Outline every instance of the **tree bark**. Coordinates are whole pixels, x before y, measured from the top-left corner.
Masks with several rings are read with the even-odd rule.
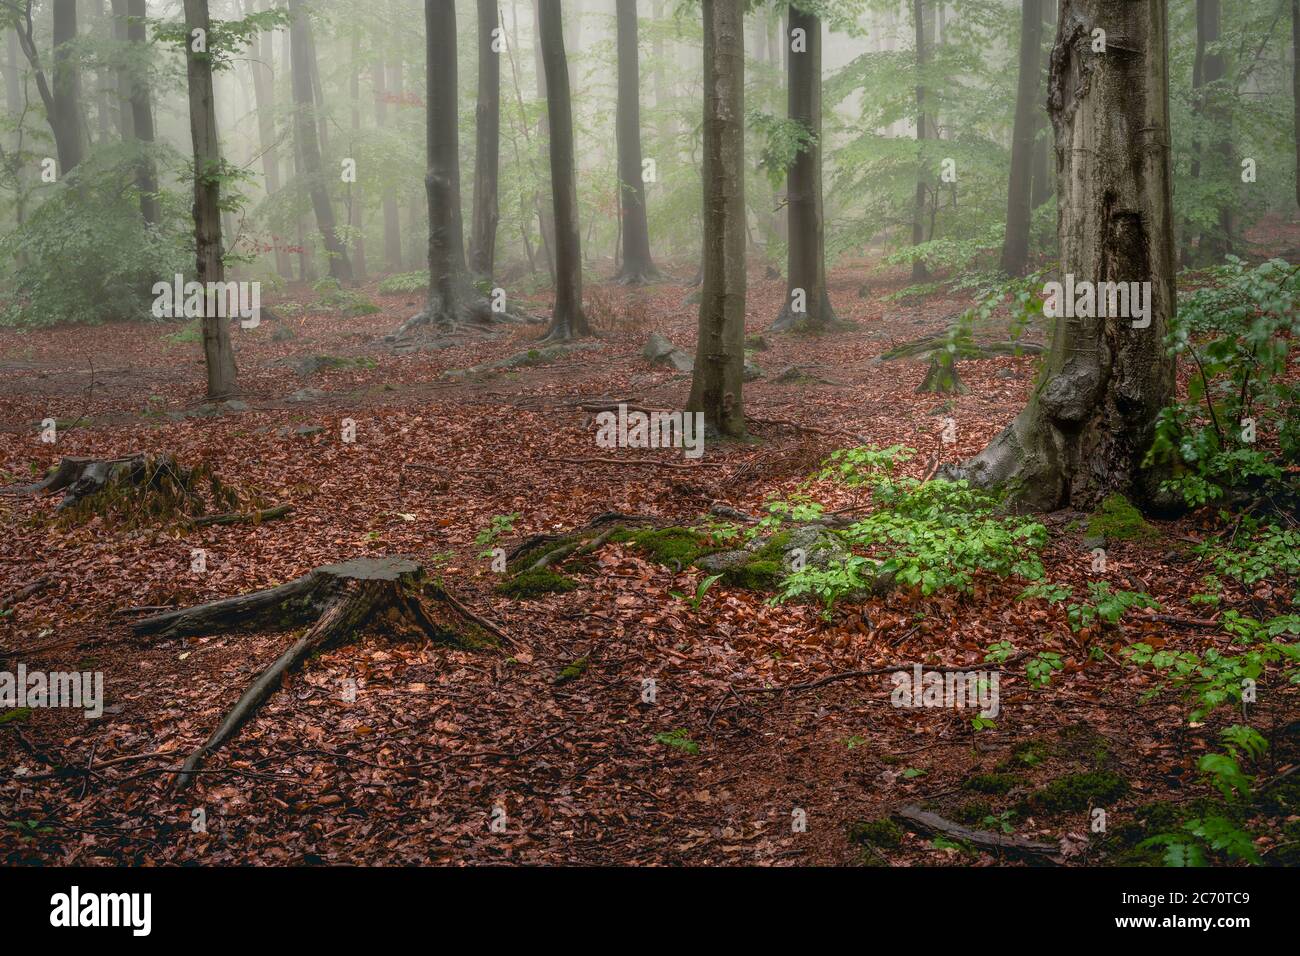
[[[616,131],[621,212],[622,265],[616,280],[624,284],[637,285],[660,278],[651,256],[643,176],[640,123],[638,29],[636,0],[616,0],[617,62],[617,102]]]
[[[1110,493],[1124,493],[1152,506],[1162,505],[1158,473],[1141,469],[1158,412],[1174,398],[1174,365],[1164,346],[1165,328],[1175,309],[1174,243],[1172,234],[1166,0],[1063,0],[1051,65],[1048,108],[1055,134],[1062,271],[1077,281],[1150,282],[1149,326],[1135,329],[1129,317],[1058,318],[1043,379],[1020,416],[979,455],[953,472],[982,485],[1004,485],[1022,509],[1089,508]],[[1094,28],[1106,30],[1107,52],[1092,52]]]
[[[347,250],[338,237],[334,213],[323,169],[316,113],[321,104],[315,102],[312,79],[313,68],[311,27],[300,0],[289,0],[292,88],[294,103],[294,134],[317,223],[328,258],[329,275],[341,282],[352,282],[353,272]]]
[[[927,137],[926,112],[926,90],[922,80],[922,74],[928,62],[929,52],[925,29],[925,0],[913,0],[913,10],[915,41],[915,53],[917,73],[916,98],[917,113],[916,126],[916,137],[918,144],[918,173],[913,207],[912,246],[919,246],[925,240],[924,217],[928,189],[924,163],[924,142]],[[922,281],[928,277],[928,270],[923,260],[919,258],[913,261],[912,274],[913,281]]]
[[[204,38],[211,39],[208,0],[184,0],[187,76],[191,136],[194,156],[194,194],[193,215],[195,223],[197,280],[204,284],[224,281],[224,271],[220,209],[221,167],[210,54],[194,52],[195,30],[201,30]],[[212,297],[208,295],[202,323],[203,344],[207,374],[207,397],[211,400],[227,398],[236,392],[236,371],[227,318],[218,315]]]
[[[1012,276],[1021,276],[1027,267],[1031,203],[1031,164],[1034,145],[1035,101],[1039,83],[1039,51],[1041,44],[1042,18],[1038,0],[1022,0],[1022,8],[1017,97],[1012,139],[1006,228],[1001,258],[1001,271]]]
[[[254,96],[257,115],[259,141],[266,193],[269,198],[279,193],[281,187],[280,162],[275,119],[275,98],[274,45],[270,36],[259,32],[254,39],[255,60],[250,64],[253,80]],[[281,237],[276,237],[272,229],[273,253],[277,274],[287,279],[292,277],[292,265],[286,246]],[[263,9],[270,9],[268,0],[264,0]],[[247,9],[251,10],[252,4],[250,0]]]
[[[83,160],[85,153],[85,140],[81,112],[81,77],[76,55],[68,46],[77,37],[76,0],[53,0],[53,101],[54,113],[51,119],[55,134],[60,176],[65,176]]]
[[[744,325],[746,291],[744,173],[744,61],[743,13],[740,0],[703,0],[704,46],[703,189],[703,282],[700,301],[698,342],[688,410],[703,412],[706,426],[725,436],[745,436],[743,404]]]
[[[553,197],[543,194],[550,185],[544,182],[538,190],[537,204],[540,238],[552,284],[556,281],[555,253],[555,226],[553,214]],[[541,35],[540,6],[533,2],[534,20],[534,53],[537,93],[538,99],[544,102],[548,99]],[[548,110],[543,109],[538,122],[538,140],[539,158],[544,165],[549,165],[549,127]]]
[[[1293,87],[1294,131],[1296,158],[1296,203],[1300,207],[1300,0],[1291,0],[1292,29]]]
[[[1221,6],[1219,0],[1196,0],[1196,44],[1193,68],[1193,109],[1195,114],[1218,124],[1226,123],[1222,102],[1223,91],[1211,86],[1224,78],[1226,71],[1226,61],[1222,54],[1209,48],[1211,44],[1217,44],[1221,37]],[[1231,213],[1227,206],[1219,208],[1220,233],[1206,232],[1200,235],[1197,259],[1206,263],[1218,263],[1230,249]],[[1212,146],[1210,158],[1204,163],[1213,169],[1212,179],[1218,180],[1232,174],[1232,144],[1221,137]],[[1194,137],[1192,146],[1191,175],[1193,179],[1200,178],[1203,162],[1202,143]],[[1185,237],[1184,260],[1190,262],[1192,258],[1190,247],[1191,235]]]
[[[478,85],[476,111],[476,145],[474,170],[472,227],[469,255],[469,267],[473,275],[490,280],[494,275],[496,235],[499,218],[498,195],[498,179],[500,136],[500,54],[494,50],[493,31],[500,28],[497,0],[478,0]]]
[[[384,224],[384,254],[388,269],[393,272],[400,272],[403,266],[402,243],[400,225],[400,217],[395,186],[386,182],[382,192],[381,201]],[[389,91],[386,79],[386,67],[382,56],[376,59],[373,69],[373,79],[376,101],[376,124],[381,129],[386,129],[388,125],[388,103]]]
[[[119,134],[124,142],[133,142],[135,138],[130,103],[132,84],[130,71],[125,64],[122,52],[126,50],[129,40],[127,19],[128,15],[126,0],[111,0],[112,33],[119,50],[117,56],[118,62],[115,72],[118,125]]]
[[[582,300],[582,266],[578,209],[575,151],[568,68],[565,52],[560,0],[538,0],[540,35],[547,91],[547,112],[550,131],[550,162],[555,238],[555,300],[552,319],[544,339],[548,341],[562,341],[591,334]]]
[[[348,226],[353,242],[353,261],[355,276],[358,281],[365,281],[367,272],[366,250],[364,228],[364,196],[358,183],[350,183],[348,199]],[[351,107],[351,125],[352,139],[349,154],[356,159],[362,126],[362,114],[360,100],[360,73],[361,69],[360,50],[361,37],[359,31],[352,36],[350,89]]]
[[[1040,61],[1038,72],[1039,76],[1035,94],[1035,141],[1031,180],[1031,206],[1035,210],[1049,200],[1055,192],[1054,171],[1050,164],[1051,148],[1050,126],[1043,106],[1046,94],[1047,64]],[[1037,0],[1040,6],[1042,27],[1055,24],[1055,0]],[[1040,44],[1039,61],[1043,60]]]
[[[813,138],[797,155],[787,173],[787,296],[772,331],[786,330],[802,322],[814,329],[825,329],[836,321],[827,291],[824,244],[825,234],[822,191],[821,26],[819,18],[791,4],[788,8],[789,29],[784,40],[789,47],[795,29],[804,30],[806,46],[803,53],[790,49],[788,57],[787,106],[789,119],[798,122]]]

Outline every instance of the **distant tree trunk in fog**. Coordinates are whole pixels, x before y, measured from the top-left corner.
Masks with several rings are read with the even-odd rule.
[[[918,142],[918,170],[914,201],[912,231],[912,246],[920,245],[925,240],[924,219],[927,192],[927,178],[924,166],[924,147],[920,145],[927,137],[926,92],[921,75],[928,61],[929,53],[925,29],[925,0],[912,0],[915,34],[915,53],[917,72],[916,99],[917,112],[916,125],[916,138]],[[924,280],[929,274],[923,261],[919,258],[913,261],[912,276],[914,281]]]
[[[119,134],[123,141],[129,143],[135,139],[130,103],[131,93],[131,73],[123,62],[119,52],[119,64],[115,71],[116,94],[118,125]],[[120,50],[124,50],[129,42],[127,0],[112,0],[111,6],[112,26],[112,34]]]
[[[250,65],[253,81],[253,87],[265,188],[268,198],[276,195],[281,189],[280,161],[276,130],[274,86],[275,82],[273,41],[268,33],[260,31],[254,36],[253,47],[254,57]],[[276,235],[272,228],[273,253],[277,274],[284,278],[292,278],[292,266],[284,238]],[[263,10],[271,9],[268,0],[263,0]],[[248,1],[246,12],[252,12],[252,1]]]
[[[777,331],[788,329],[802,322],[814,328],[825,328],[836,320],[827,290],[824,246],[825,230],[823,213],[822,168],[821,24],[819,18],[791,4],[788,8],[789,31],[784,40],[788,47],[787,108],[789,119],[798,122],[813,138],[796,156],[787,173],[787,296],[771,329]],[[797,51],[792,47],[795,30],[803,30],[803,51]]]
[[[1054,170],[1051,158],[1052,154],[1050,128],[1044,108],[1046,93],[1047,63],[1039,62],[1039,78],[1035,94],[1035,141],[1031,177],[1031,207],[1036,210],[1055,194]],[[1041,9],[1041,19],[1042,29],[1055,24],[1055,0],[1037,0]],[[1039,61],[1044,60],[1040,51]]]
[[[1001,270],[1008,275],[1021,276],[1027,267],[1031,205],[1031,165],[1034,142],[1035,101],[1039,83],[1039,54],[1041,43],[1042,18],[1038,0],[1022,0],[1021,30],[1017,95],[1012,138],[1006,228],[1001,256]]]
[[[1195,114],[1219,123],[1226,122],[1222,103],[1224,91],[1207,87],[1223,79],[1226,72],[1226,62],[1223,54],[1207,49],[1212,44],[1217,44],[1221,34],[1221,13],[1220,0],[1196,0],[1196,43],[1193,70],[1193,109]],[[1199,260],[1208,263],[1218,263],[1230,249],[1231,213],[1228,207],[1222,206],[1219,217],[1222,234],[1202,233],[1199,245]],[[1208,163],[1215,171],[1214,180],[1230,173],[1232,150],[1231,144],[1220,139],[1211,146]],[[1194,180],[1200,177],[1202,166],[1202,143],[1194,136],[1192,145],[1191,176]],[[1184,246],[1184,259],[1190,259],[1190,247]],[[1188,235],[1183,238],[1188,245],[1192,236]]]
[[[400,218],[395,187],[387,181],[383,188],[381,200],[384,223],[384,257],[388,269],[393,272],[401,272],[403,265]],[[373,80],[376,102],[376,124],[381,129],[388,128],[388,89],[385,63],[381,56],[376,58],[373,69]]]
[[[81,111],[81,77],[76,54],[68,47],[77,37],[76,0],[53,0],[53,113],[51,123],[55,135],[60,177],[65,176],[83,160],[85,153],[85,141]]]
[[[310,25],[300,0],[289,0],[292,90],[294,101],[294,133],[318,226],[328,258],[329,275],[341,282],[351,282],[353,278],[351,264],[346,248],[338,238],[334,214],[322,164],[312,85],[311,42]]]
[[[98,132],[98,142],[107,143],[110,137],[110,130],[112,123],[109,104],[110,77],[107,70],[102,65],[95,71],[95,97]],[[103,35],[112,31],[105,29],[105,19],[104,0],[91,0],[91,35]]]
[[[538,190],[539,229],[548,269],[553,283],[556,279],[555,252],[555,224],[553,214],[553,198],[544,194],[546,190],[544,186]],[[547,86],[541,42],[540,9],[535,1],[532,5],[534,13],[534,48],[538,99],[547,101]],[[543,109],[538,125],[538,144],[540,158],[544,165],[549,163],[548,151],[549,133],[548,109]]]
[[[349,218],[348,225],[353,238],[354,257],[353,261],[355,277],[359,281],[364,281],[367,273],[366,251],[364,232],[364,195],[358,183],[351,183],[348,207]],[[350,91],[352,140],[350,148],[351,157],[355,159],[362,126],[362,114],[360,100],[360,33],[352,37]]]
[[[499,15],[496,0],[478,0],[478,85],[476,111],[476,145],[474,171],[472,227],[469,254],[469,268],[475,276],[490,279],[494,276],[496,235],[499,218],[498,195],[498,178],[500,135],[500,55],[494,48],[493,32],[498,28]]]
[[[617,281],[632,285],[641,284],[660,277],[651,256],[642,168],[640,120],[638,28],[636,0],[616,0],[617,60],[617,105],[616,124],[623,260]]]
[[[672,118],[667,110],[670,100],[670,94],[665,65],[665,46],[657,29],[653,36],[652,46],[653,68],[653,90],[657,117],[656,134],[659,150],[667,150],[666,158],[676,159],[676,150],[670,146],[674,138]],[[664,17],[664,0],[654,0],[652,8],[652,16],[657,25]]]
[[[740,437],[746,433],[743,406],[744,327],[746,290],[744,174],[744,47],[742,3],[738,0],[703,0],[704,43],[703,186],[703,282],[700,301],[698,340],[688,410],[703,412],[706,426],[725,436]]]
[[[210,23],[207,0],[184,0],[184,16],[186,28],[186,54],[190,125],[194,159],[194,196],[193,213],[195,224],[197,279],[200,283],[224,282],[224,272],[220,209],[220,156],[212,75],[212,62],[208,54],[194,52],[195,31],[201,30],[204,37],[210,39]],[[205,298],[202,334],[207,376],[207,398],[213,400],[229,397],[236,391],[236,371],[229,330],[230,320],[217,314],[214,298],[210,295]]]
[[[155,138],[150,87],[146,77],[135,77],[130,85],[130,125],[140,153],[136,161],[136,185],[140,195],[141,213],[147,223],[156,224],[160,221],[161,213],[156,170],[152,154]],[[147,13],[146,0],[126,0],[126,11],[128,18],[126,30],[129,43],[142,51],[147,41],[145,18]]]
[[[555,237],[555,300],[552,320],[544,338],[561,341],[592,334],[582,303],[582,266],[578,212],[575,152],[568,68],[565,52],[560,0],[538,0],[541,44],[547,90],[547,109],[550,132],[550,161]]]
[[[1150,312],[1140,317],[1130,304],[1127,315],[1068,317],[1065,288],[1053,290],[1059,312],[1045,369],[1027,407],[980,455],[954,472],[979,484],[1007,486],[1016,507],[1048,511],[1068,505],[1085,511],[1116,492],[1158,507],[1163,505],[1159,469],[1142,469],[1158,413],[1174,399],[1174,363],[1163,342],[1175,305],[1166,0],[1064,0],[1051,62],[1048,109],[1053,124],[1059,172],[1059,235],[1062,276],[1074,276],[1076,302],[1083,300],[1077,282],[1150,283]],[[1124,49],[1093,53],[1091,32],[1100,26],[1112,40],[1123,37]],[[1094,302],[1100,306],[1107,297],[1097,291]]]
[[[1293,85],[1294,129],[1296,156],[1296,203],[1300,207],[1300,0],[1291,0],[1292,29]]]

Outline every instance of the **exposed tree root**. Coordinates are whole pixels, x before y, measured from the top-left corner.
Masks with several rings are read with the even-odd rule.
[[[925,337],[896,347],[881,354],[880,361],[890,361],[907,358],[923,359],[932,358],[951,344],[956,345],[955,359],[980,359],[1006,355],[1010,356],[1038,354],[1044,352],[1044,347],[1036,343],[1021,341],[1009,341],[985,343],[976,343],[967,339],[959,339],[954,344],[949,334]]]
[[[383,620],[385,628],[464,646],[482,646],[504,636],[498,628],[472,612],[436,583],[428,580],[418,562],[403,558],[361,558],[322,567],[278,587],[153,616],[132,624],[135,635],[181,636],[247,630],[277,630],[309,625],[306,631],[252,682],[205,743],[188,757],[177,780],[177,788],[187,786],[206,755],[226,743],[269,697],[286,676],[314,652],[346,642],[360,633],[367,625]]]
[[[938,815],[924,810],[916,806],[906,806],[894,814],[913,827],[966,842],[982,848],[1038,857],[1051,857],[1060,854],[1060,846],[1028,840],[1022,837],[999,834],[989,831],[974,830],[949,821]]]

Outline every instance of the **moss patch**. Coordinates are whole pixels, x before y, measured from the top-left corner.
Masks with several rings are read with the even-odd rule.
[[[555,684],[563,684],[581,677],[585,672],[588,666],[589,661],[587,657],[583,656],[575,660],[563,669],[556,679]]]
[[[1105,499],[1098,510],[1089,518],[1087,527],[1088,535],[1103,537],[1107,540],[1143,540],[1157,537],[1159,532],[1145,520],[1137,508],[1121,495],[1115,494]]]
[[[977,825],[993,813],[992,805],[987,802],[980,800],[973,800],[958,807],[952,814],[954,821],[970,826]]]
[[[527,598],[549,593],[555,593],[571,591],[577,587],[577,583],[571,579],[548,568],[544,568],[535,571],[527,570],[498,584],[495,589],[497,593],[514,598]]]
[[[993,795],[1004,795],[1008,792],[1019,782],[1017,777],[1010,773],[990,773],[976,775],[969,778],[964,782],[963,787],[976,792]]]
[[[1009,757],[997,765],[996,770],[1004,772],[1018,768],[1030,768],[1041,764],[1049,755],[1049,749],[1046,743],[1037,739],[1021,742],[1014,747]]]
[[[1128,789],[1127,781],[1117,774],[1107,771],[1093,771],[1084,773],[1072,774],[1053,781],[1035,793],[1029,800],[1030,806],[1048,814],[1083,811],[1092,806],[1102,806],[1113,803],[1125,795]]]
[[[630,544],[644,552],[657,563],[680,570],[688,566],[701,557],[718,550],[706,537],[690,529],[681,527],[671,527],[660,529],[629,530],[617,532],[610,540]]]
[[[895,848],[900,845],[903,835],[903,830],[898,824],[887,818],[881,818],[876,820],[861,822],[851,825],[849,832],[850,842],[884,848]]]
[[[784,569],[780,561],[764,560],[752,560],[724,571],[722,580],[729,585],[757,591],[773,591],[784,576]]]

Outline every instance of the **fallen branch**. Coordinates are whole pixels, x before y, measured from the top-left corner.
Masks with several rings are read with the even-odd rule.
[[[1060,846],[1038,842],[988,831],[970,829],[913,805],[909,805],[895,812],[895,816],[923,830],[966,842],[979,847],[1024,855],[1053,857],[1060,853]]]
[[[294,509],[293,504],[283,504],[252,512],[244,513],[235,512],[216,515],[204,516],[192,519],[188,522],[190,526],[196,528],[217,525],[228,525],[248,523],[259,524],[263,522],[280,518],[290,514]]]
[[[578,458],[552,457],[544,460],[552,462],[579,464],[601,463],[619,465],[644,465],[683,470],[691,470],[707,468],[721,467],[721,463],[702,463],[694,465],[660,461],[652,459],[619,459],[598,457],[594,458]]]
[[[909,665],[900,664],[887,667],[864,670],[852,670],[830,675],[811,682],[767,687],[734,688],[735,692],[759,694],[788,692],[810,690],[836,682],[860,678],[887,675],[911,670]],[[950,673],[967,672],[980,666],[972,664],[956,666],[933,666],[923,665],[923,671],[934,673]],[[996,663],[998,667],[1013,663],[1027,656],[1028,652],[1023,652]]]
[[[5,611],[48,587],[53,583],[53,579],[48,576],[43,576],[36,579],[4,598],[0,600],[0,614]]]

